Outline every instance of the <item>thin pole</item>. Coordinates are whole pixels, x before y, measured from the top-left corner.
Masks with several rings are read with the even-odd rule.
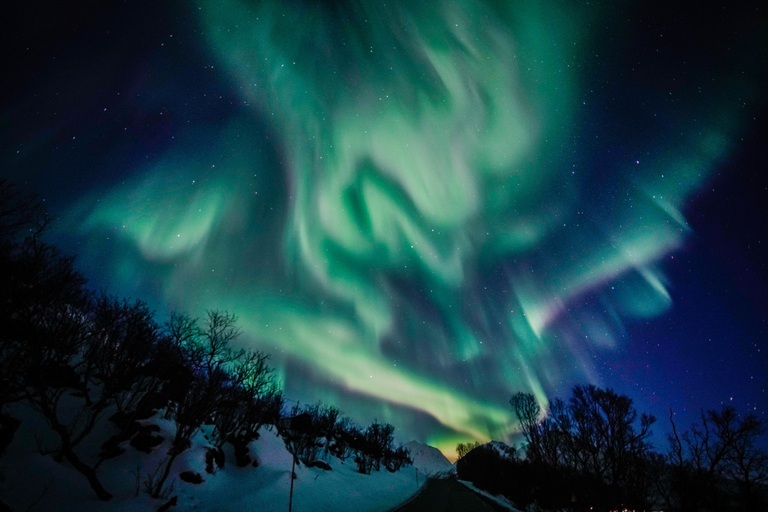
[[[292,497],[295,475],[295,467],[296,457],[297,456],[293,455],[293,459],[291,475],[290,474],[291,482],[290,486],[289,503],[289,507],[288,512],[292,512]]]

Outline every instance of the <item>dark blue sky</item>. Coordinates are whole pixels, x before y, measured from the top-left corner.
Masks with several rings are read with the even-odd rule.
[[[628,394],[660,417],[670,405],[683,419],[683,425],[693,421],[702,409],[713,409],[727,404],[766,418],[768,379],[768,246],[768,186],[765,175],[759,170],[766,160],[766,119],[764,110],[758,115],[742,146],[719,169],[716,175],[697,195],[684,211],[694,231],[683,249],[669,256],[665,262],[675,303],[672,309],[662,317],[631,325],[627,333],[632,340],[626,353],[606,358],[606,374],[615,373],[614,386]]]

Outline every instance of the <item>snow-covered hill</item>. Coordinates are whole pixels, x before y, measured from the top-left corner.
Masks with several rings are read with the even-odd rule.
[[[481,446],[488,449],[496,451],[500,457],[505,458],[515,458],[516,449],[500,441],[491,441]]]
[[[415,441],[410,441],[403,446],[409,449],[413,463],[413,467],[417,469],[423,474],[429,476],[435,475],[439,473],[446,473],[455,472],[454,466],[437,448]]]
[[[85,479],[65,462],[58,462],[50,455],[40,455],[40,449],[53,448],[56,440],[40,417],[25,407],[17,406],[14,415],[24,420],[8,450],[0,460],[0,499],[16,510],[77,511],[113,512],[157,509],[166,501],[151,499],[142,488],[144,481],[164,459],[170,444],[173,423],[162,419],[160,412],[147,421],[160,427],[159,433],[165,440],[149,454],[139,452],[124,442],[125,453],[115,458],[105,460],[97,472],[105,488],[115,496],[108,502],[98,501]],[[173,465],[174,487],[169,496],[178,495],[177,506],[168,510],[234,511],[251,510],[287,510],[288,506],[292,457],[274,429],[262,429],[258,440],[252,442],[249,449],[258,459],[258,467],[237,468],[233,448],[225,444],[226,463],[223,469],[211,474],[205,472],[205,428],[193,438],[193,445],[180,456]],[[297,465],[293,496],[293,510],[334,511],[385,511],[408,499],[424,481],[424,474],[450,468],[451,464],[436,449],[416,443],[408,443],[416,448],[413,456],[422,475],[409,466],[394,474],[384,470],[367,475],[359,474],[352,458],[343,461],[329,457],[330,471]],[[94,461],[102,443],[118,430],[106,419],[99,424],[98,434],[77,449],[84,459]],[[204,481],[198,485],[178,479],[179,473],[186,470],[201,474]]]

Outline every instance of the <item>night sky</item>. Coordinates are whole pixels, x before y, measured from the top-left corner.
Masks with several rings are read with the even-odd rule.
[[[402,441],[416,438],[450,452],[458,441],[508,439],[515,427],[507,401],[515,391],[531,392],[541,401],[568,394],[573,384],[591,382],[632,396],[639,410],[658,415],[655,443],[661,449],[671,407],[685,426],[704,410],[730,404],[768,420],[768,201],[767,152],[768,10],[762,2],[734,2],[682,12],[649,2],[383,2],[202,0],[197,2],[25,2],[3,7],[5,68],[0,117],[2,176],[39,195],[56,219],[49,240],[77,256],[77,264],[97,288],[146,300],[163,320],[172,309],[198,315],[209,309],[225,309],[239,316],[241,343],[267,351],[290,400],[334,404],[362,424],[375,418],[395,424]]]

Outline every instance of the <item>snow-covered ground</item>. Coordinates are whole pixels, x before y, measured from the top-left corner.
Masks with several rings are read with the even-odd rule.
[[[160,426],[165,441],[148,455],[133,449],[127,441],[120,445],[128,449],[117,458],[105,460],[97,472],[105,488],[115,496],[108,502],[98,501],[84,477],[65,462],[58,462],[50,455],[40,455],[40,448],[55,448],[55,439],[39,416],[18,405],[13,415],[24,420],[8,450],[0,460],[0,499],[16,510],[105,512],[155,510],[165,501],[151,499],[142,488],[143,481],[163,460],[169,447],[173,424],[157,414],[148,421]],[[235,457],[230,445],[225,446],[226,466],[214,474],[205,473],[205,451],[208,444],[202,431],[195,436],[192,446],[176,459],[172,473],[176,478],[171,496],[178,495],[178,505],[170,511],[199,510],[203,511],[288,510],[291,464],[292,458],[275,429],[262,429],[260,438],[251,444],[251,453],[258,457],[259,467],[238,468],[234,463]],[[408,499],[424,483],[425,475],[452,468],[451,464],[436,449],[416,443],[408,443],[415,447],[415,467],[406,467],[394,474],[384,470],[367,475],[359,474],[351,457],[344,462],[332,457],[328,460],[332,471],[297,466],[293,497],[293,511],[385,511]],[[102,443],[118,431],[109,421],[103,420],[97,431],[86,444],[77,447],[77,451],[88,464],[94,461]],[[186,469],[199,473],[206,481],[196,485],[179,480],[178,474]]]

